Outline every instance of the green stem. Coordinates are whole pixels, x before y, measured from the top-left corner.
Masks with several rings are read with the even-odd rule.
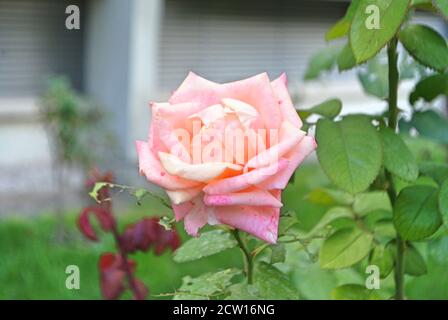
[[[387,52],[388,56],[388,64],[389,72],[388,76],[389,84],[389,108],[388,125],[395,133],[397,129],[399,109],[397,103],[399,76],[398,65],[397,38],[393,38],[389,44]],[[405,244],[398,233],[396,239],[397,249],[394,274],[395,284],[395,298],[398,300],[403,300],[405,296],[404,289],[404,260]],[[396,195],[393,186],[392,175],[386,171],[386,177],[388,181],[388,188],[387,190],[393,207],[395,203]]]
[[[232,231],[232,233],[236,240],[243,254],[244,261],[245,265],[245,271],[247,278],[248,285],[253,283],[253,267],[254,269],[253,257],[246,245],[242,239],[238,230],[236,229]]]

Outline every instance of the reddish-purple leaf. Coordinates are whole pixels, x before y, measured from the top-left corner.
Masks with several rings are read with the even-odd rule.
[[[141,280],[137,279],[135,281],[137,293],[134,293],[134,299],[138,300],[142,300],[146,298],[149,292],[148,288],[145,285]],[[138,297],[137,295],[138,293]]]
[[[79,216],[78,221],[78,226],[82,233],[89,239],[93,241],[97,241],[98,239],[95,231],[91,223],[90,219],[90,215],[93,214],[97,219],[103,231],[107,232],[111,230],[115,223],[114,217],[112,215],[107,209],[100,207],[88,207],[83,209]]]

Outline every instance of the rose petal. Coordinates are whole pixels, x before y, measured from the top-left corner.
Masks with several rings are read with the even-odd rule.
[[[161,187],[168,190],[175,190],[193,187],[198,185],[198,183],[194,181],[188,181],[178,177],[170,175],[162,166],[160,162],[153,154],[149,148],[148,143],[141,141],[136,141],[137,155],[138,153],[139,170],[141,174],[146,176],[149,181],[156,184]]]
[[[284,189],[287,185],[289,180],[296,169],[299,165],[311,152],[315,150],[317,146],[313,137],[305,136],[300,142],[286,157],[289,158],[289,163],[287,167],[280,171],[278,174],[267,179],[258,186],[259,188],[268,190],[273,189]]]
[[[218,177],[224,173],[228,169],[236,171],[242,170],[241,166],[230,163],[220,162],[216,162],[197,164],[192,164],[186,163],[182,161],[174,155],[162,152],[159,152],[159,158],[163,166],[167,172],[173,175],[189,180],[201,182],[206,182]]]
[[[208,219],[208,211],[213,209],[205,206],[202,201],[196,201],[194,206],[191,209],[186,215],[184,219],[184,223],[185,229],[189,235],[194,236],[198,236],[198,230],[203,227],[207,223]]]
[[[223,88],[220,84],[210,81],[199,76],[192,72],[189,73],[178,89],[173,93],[169,100],[170,104],[174,104],[188,102],[192,102],[197,103],[203,108],[207,107],[211,105],[219,103],[220,100],[223,96],[222,92]]]
[[[239,100],[228,98],[224,98],[226,99],[222,99],[222,102],[226,108],[225,110],[230,113],[235,113],[241,123],[245,128],[249,128],[253,122],[257,119],[259,115],[256,109],[252,106],[246,103]]]
[[[267,167],[259,168],[253,170],[244,174],[220,180],[209,184],[203,189],[205,193],[210,194],[225,194],[237,192],[259,184],[276,174],[288,166],[289,160],[280,157],[278,163],[274,163]]]
[[[280,208],[284,205],[281,202],[269,192],[264,190],[253,190],[255,191],[247,192],[233,193],[218,195],[204,195],[204,203],[208,206],[230,206],[237,205],[260,206],[264,206]]]
[[[261,74],[242,80],[224,84],[226,94],[225,98],[231,98],[243,101],[248,104],[256,108],[262,119],[267,129],[279,128],[282,120],[282,116],[279,107],[277,98],[271,86],[267,73],[261,73]]]
[[[215,104],[191,115],[189,116],[190,120],[192,118],[199,118],[204,124],[204,125],[208,126],[210,125],[217,120],[225,117],[226,115],[223,106],[219,104]]]
[[[265,207],[237,206],[219,206],[214,208],[216,218],[222,223],[229,225],[249,233],[261,239],[270,243],[275,243],[278,235],[278,224],[280,211],[279,208]]]
[[[271,82],[272,87],[278,99],[279,107],[282,115],[282,119],[291,122],[295,127],[300,128],[302,127],[302,122],[293,104],[287,88],[287,78],[284,72],[280,77]]]
[[[280,130],[279,139],[279,143],[273,146],[268,149],[261,152],[256,156],[249,160],[246,165],[246,168],[257,168],[266,166],[270,164],[278,161],[278,159],[291,150],[295,146],[299,143],[306,134],[306,132],[300,130],[294,127],[291,123],[287,121],[283,121]]]
[[[166,192],[168,196],[173,204],[178,205],[191,200],[192,199],[202,192],[202,186],[198,187],[179,190],[175,190],[171,191],[167,190]]]

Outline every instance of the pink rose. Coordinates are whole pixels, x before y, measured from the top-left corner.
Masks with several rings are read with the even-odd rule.
[[[148,142],[136,141],[140,171],[148,180],[165,189],[171,201],[177,222],[184,219],[186,232],[196,237],[200,228],[207,224],[224,224],[247,232],[270,243],[276,243],[278,232],[278,224],[281,204],[281,190],[285,188],[294,171],[307,155],[316,148],[315,140],[300,129],[302,124],[289,96],[285,73],[271,83],[266,73],[235,82],[220,84],[209,81],[191,72],[166,103],[152,103],[152,120]]]

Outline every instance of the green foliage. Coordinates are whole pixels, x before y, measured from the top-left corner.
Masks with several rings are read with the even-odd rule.
[[[360,0],[352,0],[348,8],[347,12],[343,18],[341,19],[326,32],[325,39],[328,41],[340,38],[346,36],[350,29],[350,26],[355,13],[360,2]]]
[[[411,125],[416,128],[420,135],[441,143],[448,144],[448,120],[442,117],[436,112],[432,110],[426,110],[428,111],[418,112],[414,113],[414,115],[411,121]]]
[[[448,96],[448,74],[436,74],[427,77],[417,83],[413,91],[410,96],[410,102],[413,106],[421,97],[425,102],[432,102],[436,98],[441,95]]]
[[[378,174],[382,163],[382,150],[381,141],[377,132],[370,122],[369,118],[361,116],[347,116],[342,121],[334,122],[324,119],[318,121],[316,132],[316,136],[319,147],[317,153],[322,168],[334,184],[347,191],[353,193],[361,192],[368,188]]]
[[[310,238],[316,235],[333,222],[339,219],[346,218],[353,218],[354,214],[353,213],[349,208],[343,207],[332,207],[324,214],[319,222],[307,233],[302,237],[306,239]]]
[[[372,212],[379,210],[392,211],[390,200],[388,194],[384,191],[370,191],[372,192],[360,193],[355,196],[355,200],[353,204],[353,210],[359,215],[364,216]]]
[[[242,272],[236,269],[228,269],[214,273],[207,273],[195,278],[186,275],[182,280],[182,284],[174,296],[174,300],[195,300],[212,299],[224,294],[226,289],[232,284],[231,280]]]
[[[407,240],[421,240],[430,236],[436,232],[442,223],[442,219],[438,207],[438,198],[437,200],[438,189],[428,186],[410,186],[401,191],[397,199],[394,210],[394,224],[397,230],[402,237]]]
[[[435,162],[427,161],[429,162],[421,162],[419,167],[422,174],[426,175],[434,179],[439,185],[443,183],[447,178],[448,180],[448,165],[447,163],[443,163]]]
[[[272,245],[271,248],[270,264],[281,263],[285,261],[286,255],[286,249],[284,244],[275,244],[277,245]]]
[[[366,256],[370,250],[373,238],[372,235],[358,229],[352,228],[337,230],[332,236],[325,240],[325,241],[321,248],[319,256],[320,266],[326,269],[335,269],[348,267],[358,262]]]
[[[418,169],[418,165],[413,155],[401,138],[388,128],[384,127],[380,129],[380,134],[383,145],[384,159],[384,165],[387,170],[397,176],[407,181],[413,181],[417,178],[419,173]]]
[[[337,300],[379,300],[382,298],[373,290],[369,290],[364,286],[356,284],[344,284],[346,285],[339,286],[333,289],[332,294],[331,292],[332,299]]]
[[[445,224],[448,225],[448,178],[442,185],[439,192],[438,200],[440,213],[441,213]]]
[[[383,279],[387,277],[392,271],[394,266],[394,256],[391,250],[382,245],[377,245],[372,251],[369,258],[369,265],[376,265],[379,269],[380,273],[380,277]]]
[[[342,109],[342,102],[338,99],[330,99],[310,108],[305,110],[299,111],[299,114],[302,119],[302,120],[306,119],[309,115],[314,114],[320,115],[326,118],[328,118],[332,119],[339,115]]]
[[[428,26],[422,25],[409,25],[399,33],[399,39],[408,52],[418,61],[422,64],[437,71],[442,72],[446,71],[448,67],[448,47],[445,39],[437,32]]]
[[[410,4],[410,0],[384,0],[380,1],[374,0],[361,0],[354,15],[350,30],[350,43],[357,63],[365,62],[373,57],[394,37],[405,18]],[[375,7],[379,9],[377,13]]]
[[[329,46],[331,47],[326,47],[322,49],[312,56],[307,69],[305,73],[304,80],[312,80],[317,79],[322,72],[331,70],[335,66],[337,58],[341,50],[340,46]]]
[[[259,294],[262,299],[287,300],[295,300],[299,299],[297,291],[291,283],[289,278],[283,273],[275,267],[263,262],[261,262],[256,265],[255,270],[255,284],[259,290]]]
[[[408,242],[405,249],[404,256],[404,265],[405,273],[412,276],[421,276],[427,273],[427,268],[425,260],[421,254],[418,250],[412,243]],[[396,242],[392,240],[387,246],[387,250],[390,252],[394,259],[396,259],[396,255],[397,251]]]
[[[365,92],[366,93],[375,97],[382,99],[386,99],[388,96],[388,69],[387,65],[378,58],[376,58],[369,61],[366,66],[360,69],[357,74],[359,80]]]
[[[357,65],[356,60],[353,54],[353,52],[349,43],[347,43],[343,48],[340,53],[337,59],[337,63],[338,69],[341,73],[341,71],[349,70],[356,66]]]
[[[238,283],[228,287],[228,291],[230,294],[224,299],[229,300],[255,300],[259,299],[260,295],[258,287],[256,285],[252,285],[245,283]]]
[[[80,165],[81,166],[87,168],[96,160],[92,147],[92,143],[101,135],[97,131],[93,134],[93,129],[99,130],[98,128],[104,116],[99,107],[78,94],[73,88],[67,78],[63,77],[51,77],[48,82],[48,87],[46,91],[43,95],[40,102],[40,113],[43,121],[47,128],[54,146],[54,156],[57,161]]]
[[[235,240],[231,237],[230,233],[222,230],[216,230],[202,233],[200,237],[191,239],[184,243],[181,247],[177,249],[174,255],[174,260],[177,262],[185,262],[195,260],[218,253],[227,249],[235,247],[237,244]]]
[[[434,5],[439,13],[447,20],[448,20],[448,2],[445,0],[432,0]]]

